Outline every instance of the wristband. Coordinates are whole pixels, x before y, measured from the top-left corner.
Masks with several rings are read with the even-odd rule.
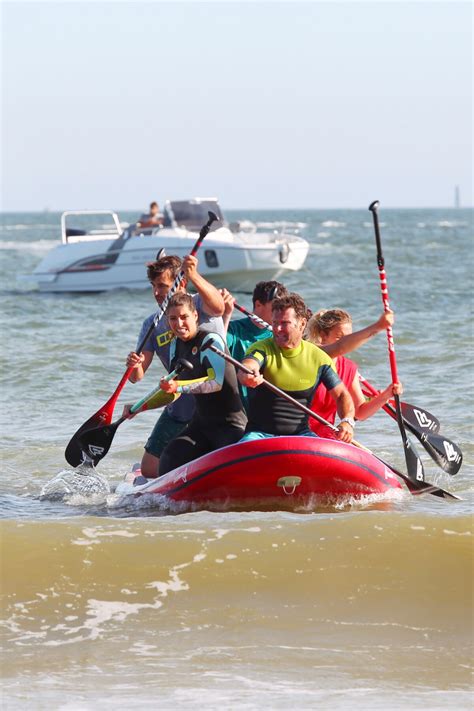
[[[355,421],[353,418],[349,417],[345,417],[341,419],[339,423],[340,424],[344,422],[348,423],[354,430],[355,426]]]

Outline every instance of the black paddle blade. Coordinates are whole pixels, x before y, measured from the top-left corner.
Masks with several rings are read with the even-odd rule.
[[[424,409],[408,404],[410,403],[400,402],[401,409],[404,420],[410,423],[414,427],[420,431],[425,432],[432,432],[437,433],[440,428],[439,420],[429,412]]]
[[[399,396],[395,394],[396,413],[396,417],[404,448],[404,452],[408,476],[412,481],[419,482],[424,482],[424,470],[422,462],[415,449],[406,432],[401,411]]]
[[[103,425],[104,419],[100,417],[100,413],[96,413],[77,430],[69,442],[65,450],[65,459],[71,466],[76,467],[84,462],[84,457],[82,449],[81,441],[80,441],[83,434],[88,431]]]
[[[417,426],[404,417],[403,420],[405,427],[409,431],[415,436],[435,462],[446,472],[451,475],[457,474],[462,464],[463,457],[462,452],[456,444],[442,435],[437,433],[434,423],[426,421],[427,429],[423,431],[422,427]],[[396,411],[389,404],[383,407],[392,417],[397,418]],[[405,403],[401,403],[401,408],[403,412],[403,407]],[[430,414],[425,411],[421,411],[425,414]]]
[[[415,449],[408,438],[405,436],[403,440],[405,459],[408,475],[412,481],[420,482],[424,482],[425,478],[423,464]]]
[[[442,435],[432,431],[424,431],[420,428],[416,427],[404,418],[404,425],[420,442],[427,452],[443,471],[453,476],[457,474],[462,464],[463,458],[461,449],[453,442]],[[389,405],[386,409],[391,413],[392,409]],[[405,446],[405,439],[409,442],[405,432],[404,441]]]
[[[454,443],[440,434],[429,433],[420,435],[420,441],[426,450],[438,465],[447,473],[452,476],[457,474],[461,467],[463,459],[462,450]]]
[[[95,467],[101,459],[105,457],[109,450],[118,427],[123,422],[125,418],[121,418],[114,423],[109,424],[86,431],[78,438],[78,445],[80,448],[82,457],[80,463],[84,462],[89,463]]]
[[[462,501],[462,498],[435,485],[425,482],[414,482],[405,477],[405,481],[410,492],[413,496],[420,495],[429,494],[446,499],[453,499]]]

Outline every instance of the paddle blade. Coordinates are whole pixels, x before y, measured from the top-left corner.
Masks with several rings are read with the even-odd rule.
[[[423,408],[417,407],[405,402],[400,402],[403,418],[417,429],[424,432],[432,432],[437,433],[440,428],[440,424],[437,418]]]
[[[460,497],[447,491],[436,485],[434,485],[424,481],[415,481],[402,472],[392,466],[379,457],[378,457],[383,463],[405,482],[409,491],[413,495],[431,494],[438,497],[448,499],[462,500]]]
[[[115,402],[110,406],[110,400],[105,406],[98,411],[84,423],[75,433],[67,445],[65,452],[65,459],[71,466],[76,467],[83,463],[84,458],[80,440],[82,435],[87,431],[103,426],[109,425],[112,419]]]
[[[434,428],[429,427],[427,431],[411,423],[407,418],[403,418],[404,425],[420,442],[427,452],[437,464],[441,468],[450,475],[456,475],[462,464],[463,455],[459,447],[451,441],[435,431],[429,431]],[[383,409],[396,420],[398,415],[391,405],[386,405]],[[403,403],[401,403],[401,408],[403,412]]]
[[[120,394],[128,380],[134,366],[130,366],[125,372],[114,392],[106,403],[79,428],[73,436],[67,446],[65,452],[65,457],[68,463],[74,467],[79,466],[84,460],[83,454],[80,443],[80,438],[84,432],[101,426],[110,424],[112,420],[114,408]]]
[[[424,482],[424,470],[422,462],[415,449],[409,439],[405,436],[403,440],[405,459],[408,475],[412,481],[420,482]]]
[[[419,482],[424,482],[424,470],[422,462],[415,449],[406,432],[401,411],[399,396],[395,394],[396,416],[402,440],[408,476],[412,481]]]
[[[78,446],[81,450],[82,460],[80,461],[85,461],[95,467],[101,459],[105,457],[109,450],[118,427],[126,418],[121,418],[114,423],[105,425],[83,432],[78,439]]]
[[[457,474],[461,467],[463,459],[462,451],[457,445],[442,435],[438,434],[429,433],[421,435],[420,440],[424,447],[437,464],[447,473],[452,476]]]
[[[411,494],[415,496],[418,495],[430,494],[445,499],[453,499],[462,501],[462,498],[435,485],[430,484],[427,482],[412,482],[407,476],[404,479]]]

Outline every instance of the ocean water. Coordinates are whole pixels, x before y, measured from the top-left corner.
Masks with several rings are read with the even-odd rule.
[[[59,213],[3,213],[0,224],[2,373],[0,504],[2,557],[3,678],[2,709],[64,709],[193,708],[200,702],[211,708],[247,709],[320,708],[343,709],[472,709],[472,617],[473,385],[472,348],[473,211],[462,209],[383,210],[379,212],[391,304],[396,314],[394,334],[398,368],[406,401],[422,406],[440,418],[443,433],[460,445],[464,455],[464,466],[455,478],[443,473],[412,438],[425,464],[426,478],[459,495],[462,502],[410,496],[310,508],[294,513],[275,511],[183,511],[154,499],[121,500],[109,493],[51,502],[39,499],[43,486],[57,475],[68,475],[63,449],[76,429],[110,397],[125,369],[125,356],[134,346],[142,319],[155,309],[148,290],[94,295],[41,295],[16,277],[31,272],[45,253],[59,241]],[[382,309],[371,214],[367,210],[229,211],[229,219],[250,219],[273,226],[282,221],[298,224],[312,246],[304,269],[284,279],[288,287],[302,294],[312,309],[338,306],[350,310],[357,328],[376,320]],[[141,456],[143,444],[157,416],[152,411],[123,424],[97,474],[109,483],[118,482]],[[405,466],[397,423],[381,413],[357,426],[357,438],[399,469]],[[365,377],[382,388],[390,381],[386,339],[383,333],[353,355]],[[126,386],[115,411],[149,391],[162,373],[156,364],[143,383]],[[241,304],[251,307],[249,295],[237,295]],[[122,219],[132,221],[137,215],[118,211]]]

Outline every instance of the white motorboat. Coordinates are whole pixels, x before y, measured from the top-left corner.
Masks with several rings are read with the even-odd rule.
[[[256,225],[247,221],[240,223],[225,223],[217,198],[196,198],[182,201],[167,201],[164,206],[163,223],[158,226],[123,225],[115,212],[109,210],[93,211],[66,211],[61,216],[61,244],[52,249],[35,269],[31,277],[42,292],[100,292],[120,288],[139,289],[148,287],[145,264],[154,260],[161,249],[168,255],[174,254],[183,257],[191,251],[200,229],[208,221],[208,210],[212,210],[219,218],[203,243],[198,254],[200,273],[217,286],[224,286],[230,290],[251,293],[257,281],[281,278],[286,271],[298,271],[304,264],[309,248],[308,242],[296,233],[292,234],[287,231],[260,231]],[[102,224],[100,229],[77,229],[78,221],[91,223],[93,219],[104,221],[104,216],[108,217],[110,224]],[[76,228],[72,227],[72,220],[76,220]]]

